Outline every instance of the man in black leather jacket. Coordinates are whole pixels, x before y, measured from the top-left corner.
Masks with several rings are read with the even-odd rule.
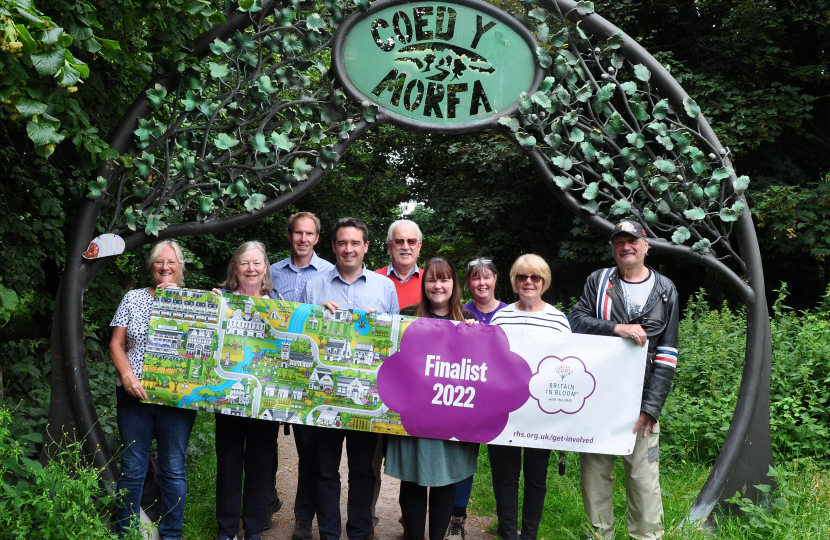
[[[587,280],[583,294],[568,318],[574,333],[616,336],[634,340],[638,346],[648,345],[648,360],[646,365],[640,415],[633,429],[638,434],[633,453],[624,457],[628,514],[627,531],[632,538],[653,540],[663,536],[663,511],[659,477],[659,415],[670,390],[677,362],[677,350],[679,311],[676,289],[671,281],[644,264],[649,247],[645,231],[638,222],[624,221],[617,225],[611,234],[611,246],[617,266],[596,271]],[[580,457],[583,500],[586,513],[596,532],[609,539],[613,534],[614,518],[612,501],[614,480],[612,474],[615,456],[582,453]]]

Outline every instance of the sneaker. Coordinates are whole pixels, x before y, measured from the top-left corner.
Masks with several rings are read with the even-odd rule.
[[[312,522],[308,520],[295,520],[295,526],[294,531],[291,537],[291,540],[312,540]]]
[[[283,502],[278,496],[276,499],[270,502],[267,508],[267,516],[265,525],[263,530],[268,530],[272,528],[272,518],[275,513],[281,509]]]
[[[444,540],[465,540],[466,536],[466,531],[464,527],[465,521],[465,517],[457,516],[452,516]]]

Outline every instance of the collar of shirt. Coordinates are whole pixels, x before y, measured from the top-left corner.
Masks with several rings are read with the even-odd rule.
[[[334,264],[330,277],[330,281],[334,281],[334,279],[338,278],[344,283],[348,285],[352,285],[344,279],[341,274],[338,267]],[[365,263],[363,263],[360,275],[358,277],[355,281],[356,282],[362,278],[366,282],[366,276],[365,278],[367,272]]]
[[[298,267],[293,264],[291,256],[283,260],[276,263],[278,269],[282,269],[287,266],[295,272],[300,272],[305,269],[311,269],[315,270],[319,269],[320,264],[318,263],[322,260],[318,255],[317,257],[316,251],[312,251],[312,257],[309,262],[309,264],[303,267]]]
[[[392,264],[390,263],[387,268],[386,274],[388,278],[389,277],[393,276],[402,283],[405,283],[414,276],[420,274],[420,270],[416,265],[413,270],[410,274],[406,279],[401,279],[397,272],[395,270]]]

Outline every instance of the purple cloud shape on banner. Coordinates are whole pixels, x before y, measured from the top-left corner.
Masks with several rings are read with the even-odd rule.
[[[549,414],[556,414],[560,412],[567,414],[574,414],[580,411],[584,406],[585,400],[591,396],[596,388],[596,379],[589,371],[582,360],[573,356],[562,358],[551,356],[543,359],[540,363],[536,372],[530,381],[529,388],[531,395],[538,403],[541,410]]]
[[[530,398],[529,385],[532,372],[524,358],[510,350],[508,338],[500,327],[477,324],[468,327],[462,323],[456,325],[448,321],[423,318],[416,320],[404,332],[400,350],[384,361],[377,376],[380,399],[392,410],[400,414],[404,429],[412,436],[486,443],[498,436],[506,426],[509,414],[523,405]]]

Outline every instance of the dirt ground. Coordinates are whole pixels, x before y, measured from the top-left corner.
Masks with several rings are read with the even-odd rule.
[[[273,527],[261,535],[264,540],[290,540],[294,525],[293,504],[296,491],[297,465],[297,453],[293,435],[286,436],[281,432],[279,438],[279,470],[277,487],[280,496],[284,502],[283,506],[273,517]],[[377,509],[379,523],[375,530],[375,539],[380,540],[394,540],[402,538],[402,528],[398,521],[401,515],[398,499],[400,481],[384,474]],[[468,540],[491,540],[496,537],[486,532],[486,530],[494,518],[469,515],[466,526]],[[346,507],[348,483],[345,450],[340,470],[342,487],[341,500],[341,513],[343,524],[342,538],[346,538],[345,527]],[[313,527],[313,539],[319,540],[315,519]]]

